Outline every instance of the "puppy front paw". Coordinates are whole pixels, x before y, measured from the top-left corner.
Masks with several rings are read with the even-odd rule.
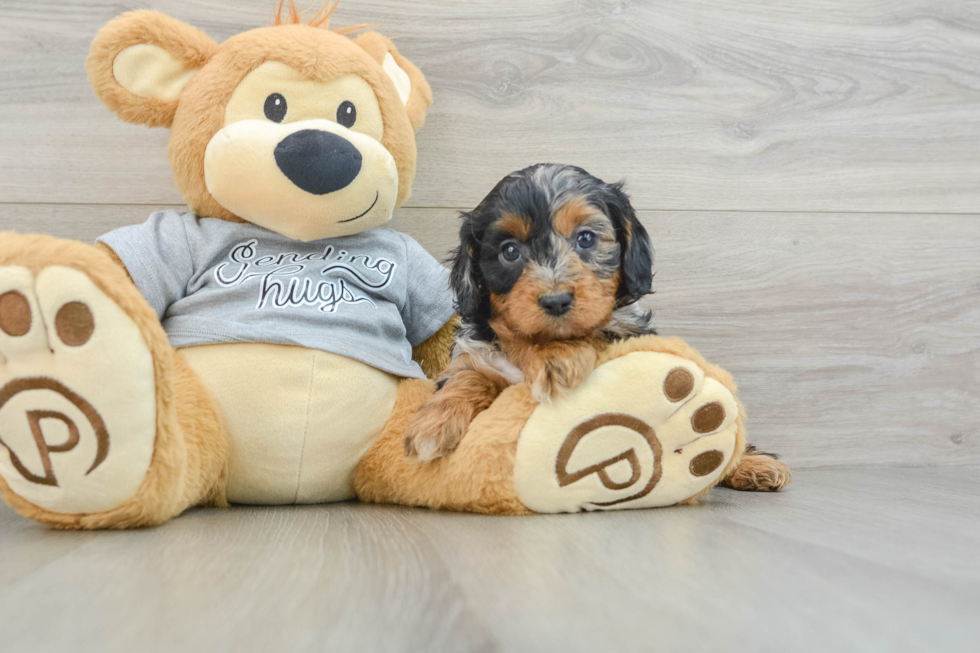
[[[468,415],[442,402],[428,402],[422,406],[410,422],[404,435],[404,443],[406,455],[417,456],[420,462],[429,462],[453,452],[462,440],[471,421]]]

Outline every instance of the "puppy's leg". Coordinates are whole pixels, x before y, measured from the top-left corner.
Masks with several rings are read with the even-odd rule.
[[[788,466],[777,459],[774,455],[758,451],[753,445],[748,445],[738,465],[722,482],[721,486],[743,491],[777,491],[782,489],[792,481],[792,474]]]
[[[423,404],[411,420],[404,434],[405,451],[408,456],[417,455],[422,462],[428,462],[454,451],[464,436],[472,420],[489,406],[509,384],[500,376],[484,369],[475,369],[468,357],[460,357],[447,370],[442,380],[442,386],[433,397]]]
[[[540,403],[549,403],[581,385],[593,370],[597,359],[596,349],[590,342],[561,341],[542,345],[524,345],[516,357],[531,388],[534,399]]]

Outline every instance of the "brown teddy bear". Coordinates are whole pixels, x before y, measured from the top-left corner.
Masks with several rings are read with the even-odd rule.
[[[145,223],[113,231],[93,246],[36,235],[0,235],[0,489],[6,502],[31,519],[60,528],[123,528],[158,524],[195,505],[315,503],[353,498],[493,513],[512,514],[668,505],[695,498],[737,468],[744,446],[741,411],[730,378],[680,341],[646,338],[612,345],[586,383],[564,400],[539,406],[524,384],[509,388],[474,423],[456,453],[423,465],[405,455],[401,436],[413,412],[433,393],[432,377],[448,364],[455,322],[445,270],[411,238],[381,227],[410,193],[416,158],[415,138],[432,98],[424,76],[380,33],[328,29],[330,9],[303,23],[291,1],[285,18],[280,4],[275,25],[238,34],[219,46],[199,30],[152,10],[127,13],[104,26],[92,45],[88,66],[91,84],[105,104],[127,122],[171,128],[169,154],[176,181],[192,212],[158,211]],[[691,412],[709,402],[725,408],[710,432],[691,432]],[[683,398],[672,396],[667,379],[681,370],[690,383]],[[711,459],[710,470],[691,461]]]

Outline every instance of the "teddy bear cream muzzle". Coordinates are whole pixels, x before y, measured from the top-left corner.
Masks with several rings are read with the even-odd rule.
[[[220,204],[242,218],[293,239],[308,241],[353,234],[384,223],[391,219],[398,192],[398,175],[395,160],[384,146],[372,137],[346,128],[330,120],[318,119],[280,124],[258,118],[230,123],[214,135],[207,146],[204,161],[205,180],[208,190]]]

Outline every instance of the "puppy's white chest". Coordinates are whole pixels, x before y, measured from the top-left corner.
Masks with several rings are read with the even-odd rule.
[[[490,358],[490,366],[512,385],[518,384],[524,382],[524,376],[521,370],[511,363],[503,353],[494,353]]]

